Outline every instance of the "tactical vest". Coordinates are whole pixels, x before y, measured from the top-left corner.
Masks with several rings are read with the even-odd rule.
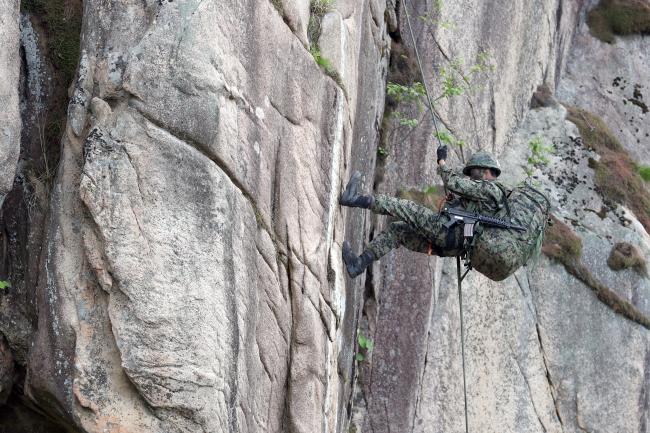
[[[522,232],[507,229],[484,226],[482,232],[475,239],[474,245],[471,251],[471,261],[473,268],[494,281],[500,281],[511,275],[534,255],[539,253],[551,206],[547,197],[541,192],[529,185],[525,184],[514,188],[507,198],[507,203],[497,216],[508,219],[513,223],[526,227],[526,231]]]

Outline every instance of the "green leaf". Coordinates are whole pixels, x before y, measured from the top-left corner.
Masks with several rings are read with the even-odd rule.
[[[639,167],[638,168],[638,172],[644,181],[649,182],[650,182],[650,166],[647,166],[643,165]]]
[[[407,126],[413,128],[417,126],[418,122],[418,120],[417,119],[413,119],[403,118],[399,120],[400,125],[405,126]]]
[[[358,337],[358,343],[360,347],[365,349],[367,348],[368,340],[361,334],[359,334]]]
[[[427,195],[432,194],[436,194],[438,191],[438,187],[434,185],[432,185],[423,189],[423,193]]]
[[[11,287],[11,283],[8,281],[0,280],[0,289],[5,289]]]
[[[360,362],[365,360],[365,356],[363,354],[359,353],[357,353],[355,357],[355,360],[359,362]]]
[[[441,142],[451,145],[455,145],[457,142],[453,136],[449,133],[444,131],[439,131],[441,132],[434,133],[434,137],[438,138]]]

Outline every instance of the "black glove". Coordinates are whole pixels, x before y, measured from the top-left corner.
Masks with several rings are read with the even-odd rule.
[[[438,147],[437,152],[437,162],[440,162],[440,160],[446,160],[448,156],[448,149],[447,145],[442,145]]]

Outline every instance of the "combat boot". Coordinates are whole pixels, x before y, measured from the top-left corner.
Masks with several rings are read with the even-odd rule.
[[[343,241],[342,254],[347,270],[347,271],[351,278],[355,278],[364,272],[367,267],[376,259],[374,255],[370,250],[365,250],[360,256],[356,256],[352,251],[351,247],[348,241]]]
[[[369,208],[371,207],[374,201],[373,197],[369,195],[361,195],[358,193],[359,185],[361,178],[361,172],[355,171],[349,181],[344,191],[341,196],[339,201],[341,205],[350,207]]]

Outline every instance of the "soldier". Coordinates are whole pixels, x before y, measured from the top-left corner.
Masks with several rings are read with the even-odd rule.
[[[441,256],[457,256],[463,252],[463,231],[461,223],[449,226],[450,217],[443,213],[437,213],[428,208],[407,200],[381,195],[360,195],[358,191],[361,174],[355,171],[340,199],[340,205],[370,209],[374,213],[393,216],[398,220],[390,224],[387,229],[373,239],[360,256],[354,255],[347,240],[343,244],[343,258],[350,276],[354,278],[362,273],[373,262],[399,246],[404,246],[413,251]],[[506,189],[494,180],[502,173],[498,161],[487,152],[481,151],[474,154],[462,171],[462,175],[446,165],[447,153],[447,146],[440,146],[437,151],[438,173],[442,178],[448,190],[458,196],[451,205],[468,211],[493,216],[504,206],[506,198]],[[475,235],[480,235],[480,229]]]

